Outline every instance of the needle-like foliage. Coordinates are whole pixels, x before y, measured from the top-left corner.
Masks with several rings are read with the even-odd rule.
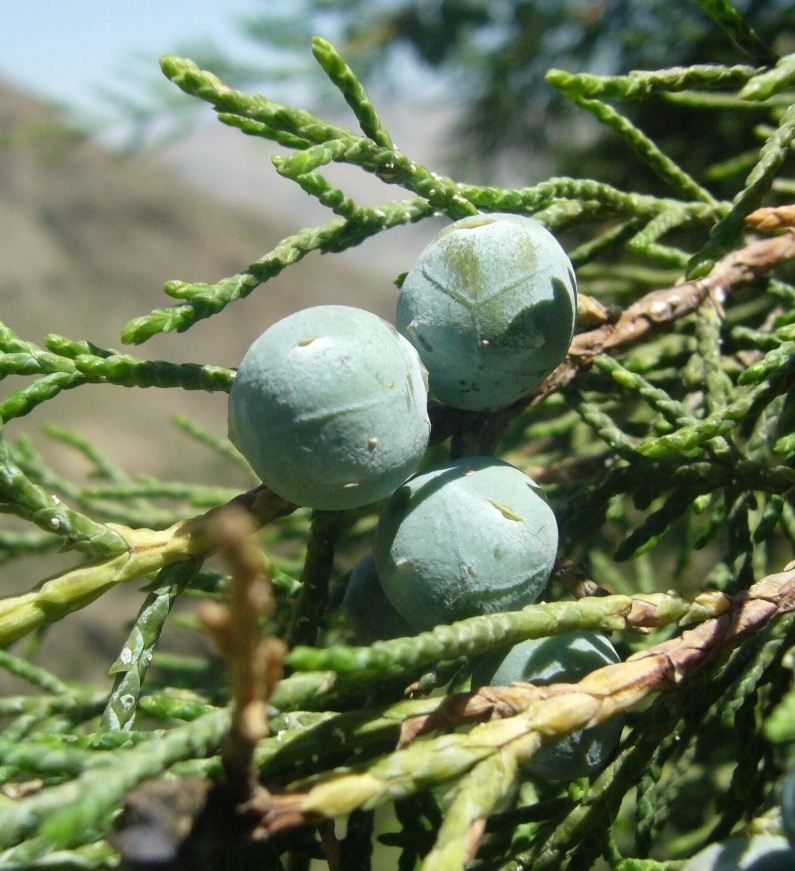
[[[314,38],[313,56],[354,113],[351,128],[228,86],[186,58],[165,57],[162,72],[182,91],[213,106],[221,122],[281,146],[273,166],[331,211],[325,224],[297,230],[237,274],[211,284],[170,281],[164,291],[175,301],[123,326],[121,341],[134,344],[214,318],[314,251],[333,255],[402,224],[495,211],[531,215],[558,233],[578,273],[578,327],[566,360],[533,393],[507,409],[482,414],[431,405],[431,459],[494,452],[532,475],[551,499],[561,530],[557,567],[542,602],[518,612],[478,616],[411,637],[358,645],[340,610],[349,568],[371,541],[379,505],[348,512],[306,512],[255,483],[248,493],[178,480],[134,479],[77,431],[48,427],[50,438],[78,452],[91,465],[91,482],[81,485],[61,475],[18,431],[18,419],[63,392],[83,386],[229,391],[236,373],[212,364],[153,361],[50,334],[43,348],[0,326],[0,375],[13,385],[0,403],[0,509],[24,522],[0,534],[3,561],[57,547],[82,556],[30,590],[0,599],[0,667],[32,689],[0,700],[0,868],[105,869],[124,859],[133,868],[299,868],[320,857],[333,869],[586,869],[602,859],[615,871],[671,871],[701,846],[745,827],[780,828],[778,786],[795,740],[795,695],[791,689],[795,568],[795,386],[794,181],[785,175],[795,135],[795,63],[773,55],[728,1],[698,2],[738,47],[733,62],[600,75],[549,69],[547,83],[599,122],[658,176],[664,195],[620,189],[599,178],[554,177],[519,190],[473,185],[437,174],[398,150],[355,72],[328,42]],[[710,189],[710,172],[692,175],[623,112],[623,103],[655,97],[698,108],[707,137],[715,98],[763,105],[768,116],[755,155],[742,155],[747,171],[728,201]],[[109,694],[68,684],[32,662],[26,642],[118,585],[143,582],[139,611],[110,670],[116,678]],[[577,630],[609,632],[623,659],[574,683],[469,689],[476,658],[519,642]],[[543,744],[619,715],[627,717],[621,746],[599,773],[571,784],[533,782],[522,767]],[[160,635],[178,599],[202,600],[203,623],[181,614],[184,623],[214,636],[220,656],[161,652]],[[345,163],[400,189],[380,206],[361,206],[323,175],[331,163]],[[216,520],[229,503],[245,514],[258,543],[218,544]],[[238,474],[252,472],[228,441],[180,418],[179,430],[210,448]],[[247,615],[240,577],[253,589],[259,573],[270,579],[267,607]],[[220,546],[231,563],[231,578],[204,563]],[[222,676],[222,659],[230,670],[231,694]]]

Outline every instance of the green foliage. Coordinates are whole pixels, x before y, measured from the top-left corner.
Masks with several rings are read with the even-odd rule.
[[[152,776],[221,777],[220,755],[232,719],[217,658],[166,655],[159,650],[161,632],[178,598],[224,600],[229,579],[202,568],[214,549],[201,510],[235,500],[263,527],[257,539],[274,580],[276,606],[262,630],[286,640],[288,672],[269,697],[270,730],[253,753],[260,781],[302,821],[319,825],[273,833],[266,861],[321,855],[355,857],[366,869],[373,838],[399,849],[399,868],[552,869],[591,868],[601,855],[615,871],[660,871],[772,811],[795,731],[788,649],[793,645],[793,568],[786,568],[795,540],[793,444],[794,290],[787,264],[795,252],[785,208],[771,213],[780,235],[754,235],[745,219],[760,205],[783,206],[795,183],[784,175],[795,129],[794,108],[785,106],[793,64],[776,59],[727,1],[699,3],[761,67],[742,67],[741,48],[726,47],[730,62],[608,76],[552,71],[548,80],[642,157],[668,194],[641,193],[589,178],[556,177],[519,190],[463,184],[436,174],[397,151],[357,77],[327,41],[314,39],[315,58],[351,107],[361,131],[331,125],[313,114],[232,89],[187,59],[165,57],[162,70],[179,88],[215,107],[221,121],[294,152],[274,159],[275,168],[334,212],[324,225],[297,231],[239,274],[210,285],[169,282],[164,291],[179,302],[128,323],[121,340],[133,344],[216,315],[310,253],[343,251],[395,226],[439,214],[453,220],[484,210],[531,215],[559,234],[578,272],[581,320],[567,360],[533,395],[491,414],[432,406],[432,461],[491,452],[526,470],[545,488],[561,528],[558,569],[541,603],[517,612],[474,617],[415,636],[357,647],[339,612],[348,571],[371,541],[379,506],[309,515],[260,488],[246,494],[177,481],[133,480],[78,433],[49,428],[49,435],[80,453],[93,468],[90,487],[65,479],[11,430],[30,409],[83,384],[229,391],[235,373],[209,364],[155,362],[51,335],[43,349],[2,328],[0,375],[30,379],[1,403],[0,507],[29,525],[1,534],[5,560],[57,546],[80,551],[85,561],[0,604],[0,642],[6,645],[58,622],[120,583],[145,580],[139,613],[111,670],[117,676],[111,694],[72,686],[31,662],[24,647],[1,653],[0,665],[35,691],[1,699],[0,772],[0,868],[108,868],[119,860],[109,838],[126,793]],[[709,173],[685,168],[625,114],[603,102],[686,95],[691,110],[708,119],[716,95],[738,104],[761,101],[767,127],[729,201],[711,190]],[[475,658],[521,641],[576,630],[610,631],[625,661],[557,696],[521,687],[463,696]],[[522,767],[541,744],[624,711],[628,723],[617,755],[590,781],[543,786],[522,779]],[[332,162],[351,164],[411,194],[375,207],[360,207],[321,173]],[[487,5],[449,3],[456,14],[418,47],[439,61],[461,30],[487,18]],[[181,431],[211,447],[238,472],[247,466],[225,440],[180,420]],[[350,814],[348,835],[338,843],[326,821]],[[372,809],[394,804],[394,819],[373,825]],[[265,855],[241,849],[238,866],[253,869]],[[751,137],[758,115],[741,115]]]
[[[565,173],[594,175],[638,190],[654,184],[654,178],[617,146],[614,139],[586,126],[570,102],[544,84],[547,71],[555,67],[584,75],[598,90],[585,98],[633,100],[616,123],[637,127],[691,175],[702,172],[709,164],[755,147],[754,127],[735,118],[738,107],[758,113],[760,100],[774,99],[777,90],[786,89],[795,29],[795,14],[788,0],[729,2],[725,0],[642,0],[608,0],[597,5],[550,0],[508,0],[497,4],[478,0],[445,0],[430,5],[422,0],[350,0],[332,5],[322,0],[271,3],[266,13],[255,13],[241,26],[246,36],[268,50],[258,70],[200,46],[191,56],[243,88],[282,81],[271,60],[277,57],[292,79],[303,77],[316,93],[324,86],[306,62],[305,46],[315,32],[329,32],[367,85],[431,92],[428,99],[453,103],[463,111],[450,150],[462,168],[493,178],[501,156],[537,175],[536,156]],[[720,93],[690,109],[675,98],[677,90],[696,91],[705,74],[710,89],[737,91],[758,73],[763,78],[759,91],[755,81],[738,101],[731,93]],[[710,116],[711,135],[693,139],[691,130]],[[590,136],[572,135],[572,130],[589,130]],[[629,70],[645,71],[639,76],[623,76]],[[425,86],[432,71],[435,87]],[[588,76],[593,69],[609,75]],[[407,58],[413,73],[406,76]],[[710,105],[715,112],[700,114]]]

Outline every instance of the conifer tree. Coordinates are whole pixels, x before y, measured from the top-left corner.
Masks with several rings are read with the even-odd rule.
[[[430,401],[431,442],[425,465],[477,455],[497,456],[529,474],[546,494],[560,529],[556,566],[541,600],[518,611],[478,614],[421,633],[361,644],[340,608],[352,566],[371,541],[382,503],[343,511],[311,510],[286,501],[255,478],[243,494],[178,480],[134,480],[76,431],[49,430],[92,464],[91,484],[66,479],[5,426],[58,395],[88,385],[229,392],[236,374],[207,360],[189,364],[155,360],[50,333],[42,346],[0,327],[0,370],[11,386],[0,403],[0,505],[30,527],[1,535],[6,560],[43,550],[77,550],[83,561],[0,603],[0,666],[30,684],[31,692],[1,699],[0,869],[35,868],[303,868],[317,858],[333,869],[586,869],[603,860],[614,871],[672,871],[704,846],[793,827],[788,771],[795,725],[791,654],[795,600],[793,431],[795,183],[785,172],[795,133],[795,58],[775,58],[727,0],[699,2],[736,48],[727,61],[622,71],[614,75],[549,68],[545,80],[654,172],[662,192],[647,193],[588,177],[556,176],[520,190],[468,184],[438,174],[398,150],[353,69],[327,40],[313,39],[313,58],[352,110],[350,127],[231,87],[187,58],[164,57],[161,70],[176,87],[213,107],[222,123],[281,145],[274,169],[330,209],[327,223],[297,230],[239,273],[212,284],[169,281],[164,291],[174,302],[133,320],[120,330],[126,346],[215,317],[315,251],[331,256],[398,226],[439,215],[451,221],[495,212],[531,216],[559,237],[578,276],[577,327],[565,360],[530,394],[501,410],[460,410]],[[111,693],[73,686],[28,659],[18,641],[63,620],[121,583],[146,581],[136,621],[114,663]],[[765,113],[754,155],[724,154],[723,168],[737,158],[748,170],[727,174],[730,197],[712,189],[709,171],[693,176],[632,119],[624,107],[653,98],[688,107],[702,119],[692,138],[708,137],[715,106],[757,107]],[[471,672],[484,656],[522,642],[574,631],[609,633],[621,660],[569,683],[471,687]],[[595,772],[572,782],[531,778],[525,765],[542,746],[618,717],[625,717],[620,744]],[[161,632],[179,597],[195,599],[200,629],[213,640],[228,678],[219,686],[217,659],[173,661],[167,683],[154,675]],[[323,174],[331,163],[347,163],[401,190],[377,207],[360,206]],[[234,465],[249,469],[230,442],[189,424],[182,429]],[[225,569],[211,571],[206,560],[217,552]]]

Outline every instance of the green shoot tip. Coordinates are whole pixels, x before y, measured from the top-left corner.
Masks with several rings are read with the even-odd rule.
[[[167,78],[172,79],[177,75],[184,71],[186,68],[195,67],[192,61],[186,59],[175,55],[165,55],[160,58],[159,62],[161,70]]]

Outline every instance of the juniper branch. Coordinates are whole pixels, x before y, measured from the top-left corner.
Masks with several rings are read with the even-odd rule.
[[[194,578],[201,565],[200,559],[171,564],[160,571],[156,585],[148,594],[140,609],[132,630],[119,655],[108,672],[116,676],[103,718],[103,727],[109,730],[131,731],[133,725],[142,684],[165,621],[177,597],[188,583]]]
[[[100,524],[62,504],[58,498],[53,496],[29,479],[12,460],[8,445],[0,436],[0,511],[11,511],[48,532],[57,534],[67,546],[100,557],[114,557],[126,549],[127,545],[123,537],[112,527]]]
[[[691,601],[674,595],[653,594],[636,597],[622,596],[588,597],[575,601],[540,603],[527,606],[521,611],[498,613],[465,619],[450,625],[442,625],[414,637],[375,642],[369,647],[332,646],[325,648],[296,647],[287,657],[288,666],[296,671],[315,672],[331,671],[363,681],[372,675],[380,678],[433,665],[443,660],[483,653],[515,644],[521,641],[576,630],[619,631],[630,626],[653,626],[681,620],[685,622],[705,619],[724,608],[723,599],[706,595]]]
[[[739,94],[742,99],[758,101],[767,99],[778,92],[795,84],[795,55],[789,55],[780,58],[773,69],[758,72],[744,84]]]
[[[438,710],[404,726],[401,749],[359,770],[355,768],[321,777],[304,791],[274,796],[267,827],[272,833],[308,820],[345,814],[357,808],[369,809],[429,786],[456,780],[502,748],[510,747],[521,765],[541,742],[530,740],[533,734],[546,741],[598,723],[634,705],[650,693],[676,686],[724,651],[767,624],[770,620],[795,608],[795,564],[791,563],[783,572],[767,577],[735,599],[727,612],[709,620],[682,635],[631,656],[626,662],[596,670],[576,684],[554,684],[542,687],[518,684],[510,688],[485,687],[475,693],[441,699]],[[499,718],[480,724],[464,735],[448,734],[416,743],[415,737],[437,728],[489,716]]]
[[[363,132],[377,144],[385,148],[394,149],[391,138],[382,126],[364,89],[344,60],[337,52],[331,44],[319,37],[314,37],[312,43],[313,55],[329,77],[342,93],[355,115]]]
[[[0,405],[0,416],[5,421],[28,414],[35,407],[65,389],[71,389],[86,383],[110,383],[128,387],[180,387],[187,390],[229,391],[233,376],[230,370],[215,366],[142,360],[133,356],[99,348],[87,342],[76,342],[54,334],[48,336],[46,340],[48,350],[44,350],[32,343],[21,340],[14,332],[0,323],[0,375],[41,375],[32,385],[13,391]]]
[[[263,283],[278,275],[288,266],[297,262],[312,251],[341,251],[359,244],[367,238],[392,227],[413,222],[433,213],[433,206],[423,199],[412,199],[385,204],[372,210],[372,214],[381,215],[378,222],[352,225],[345,219],[335,218],[318,227],[308,229],[283,239],[273,251],[251,264],[246,272],[224,279],[216,284],[189,283],[178,281],[167,282],[163,290],[169,295],[187,300],[183,304],[155,310],[148,315],[133,319],[122,329],[122,342],[139,344],[158,334],[173,331],[183,332],[199,320],[217,314],[230,303],[247,296]]]
[[[72,389],[86,383],[85,377],[75,372],[56,372],[39,377],[34,383],[18,389],[10,393],[0,404],[0,420],[6,422],[28,414],[39,405],[58,395],[62,391]]]
[[[707,243],[691,259],[688,265],[688,277],[692,279],[705,275],[714,267],[715,261],[735,244],[742,230],[746,216],[759,207],[761,200],[769,191],[774,177],[784,160],[795,137],[795,105],[791,105],[784,113],[777,128],[765,142],[759,154],[759,160],[745,181],[743,189],[734,199],[731,210],[723,217],[714,228]]]
[[[717,88],[735,89],[746,85],[760,72],[758,68],[745,65],[724,66],[715,64],[695,65],[687,67],[674,67],[659,71],[645,70],[634,70],[624,76],[602,76],[585,73],[573,74],[563,70],[553,69],[547,73],[561,90],[576,93],[583,98],[605,100],[629,100],[646,99],[654,94],[698,89]]]
[[[206,522],[217,508],[204,515],[180,522],[166,530],[132,529],[113,524],[107,527],[124,550],[116,548],[108,559],[101,558],[48,580],[30,592],[0,600],[0,644],[6,644],[43,625],[48,625],[85,606],[116,585],[153,573],[172,563],[208,555],[212,549],[206,535]],[[277,517],[292,511],[296,508],[262,486],[234,500],[234,504],[244,507],[262,526]]]
[[[732,4],[729,0],[697,0],[700,7],[708,15],[723,29],[730,38],[754,59],[760,62],[768,64],[776,61],[777,57],[773,51],[765,45]]]
[[[289,177],[296,178],[331,160],[343,160],[354,163],[380,176],[384,181],[398,183],[427,199],[429,203],[450,213],[452,217],[461,217],[476,210],[463,198],[452,180],[438,176],[411,161],[395,149],[379,122],[360,85],[344,62],[328,43],[318,39],[313,43],[316,57],[353,108],[368,138],[357,137],[348,130],[327,124],[309,113],[280,106],[260,96],[250,96],[226,87],[216,76],[201,70],[189,60],[173,57],[162,58],[161,65],[164,73],[181,89],[208,102],[230,122],[229,116],[239,116],[247,133],[274,138],[277,130],[298,138],[288,141],[293,147],[300,146],[295,156],[277,164],[280,172]]]
[[[561,75],[554,71],[549,71],[545,79],[553,86],[560,90],[577,105],[589,112],[602,123],[616,131],[639,156],[648,165],[683,198],[700,200],[713,207],[717,206],[717,202],[713,196],[686,173],[630,121],[601,100],[582,97],[576,90],[576,77]]]
[[[724,212],[726,207],[722,206],[714,207],[703,201],[693,201],[687,202],[622,191],[608,184],[588,179],[558,178],[553,177],[532,187],[508,190],[500,188],[462,184],[458,186],[462,196],[480,209],[491,211],[525,212],[532,214],[541,210],[555,200],[569,200],[577,202],[600,202],[606,215],[622,214],[632,218],[646,217],[651,218],[663,212],[676,211],[686,219],[708,222]]]

